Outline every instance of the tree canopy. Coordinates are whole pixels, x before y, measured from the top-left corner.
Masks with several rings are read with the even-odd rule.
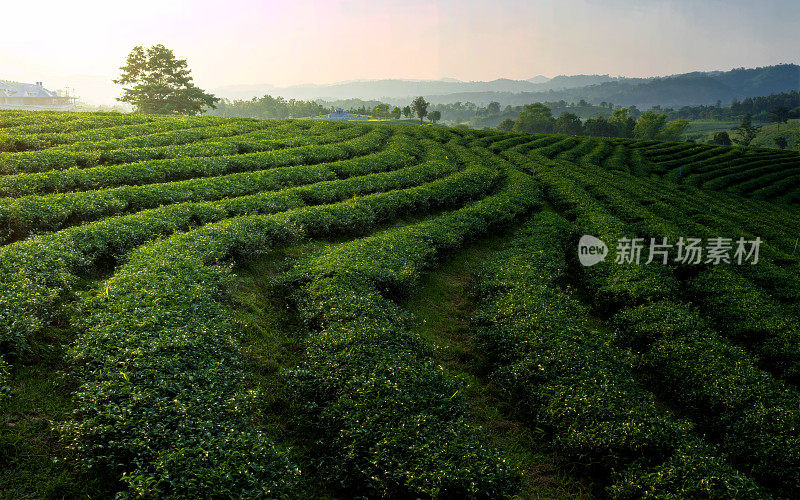
[[[186,59],[177,59],[172,51],[160,43],[146,49],[142,46],[135,46],[127,58],[126,65],[122,67],[120,77],[112,82],[119,85],[131,87],[123,89],[123,95],[116,100],[134,105],[137,112],[155,114],[195,115],[202,112],[204,107],[214,108],[219,99],[195,86]]]
[[[568,113],[564,112],[556,120],[554,126],[554,132],[557,133],[573,135],[581,135],[583,132],[583,125],[578,116],[572,113]]]
[[[752,118],[750,114],[745,114],[742,118],[741,124],[732,130],[737,133],[737,136],[731,138],[733,142],[745,148],[749,146],[752,141],[757,135],[761,127],[756,127],[752,125]]]
[[[411,106],[414,112],[420,120],[420,123],[422,123],[423,119],[427,114],[427,109],[430,103],[426,101],[421,95],[412,101]]]
[[[541,103],[536,103],[531,105],[526,106],[517,119],[514,125],[513,131],[518,132],[541,133],[548,133],[552,132],[555,124],[555,120],[552,115],[551,111],[548,107]]]

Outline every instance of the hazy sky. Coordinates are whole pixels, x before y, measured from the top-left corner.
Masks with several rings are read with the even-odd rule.
[[[0,79],[43,82],[52,89],[69,85],[90,102],[111,102],[120,89],[110,83],[133,45],[163,43],[189,62],[197,85],[209,89],[226,85],[267,83],[282,86],[303,83],[326,83],[354,79],[455,77],[464,80],[489,80],[501,77],[524,79],[539,75],[594,73],[630,76],[652,76],[691,71],[767,65],[782,62],[800,62],[800,0],[558,0],[554,1],[470,0],[342,0],[336,1],[214,0],[60,1],[40,0],[34,3],[15,1],[0,6]]]

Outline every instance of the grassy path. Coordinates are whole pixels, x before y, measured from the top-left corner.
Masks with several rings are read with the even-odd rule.
[[[415,292],[400,305],[414,313],[417,332],[434,347],[437,358],[449,375],[459,380],[471,406],[474,422],[486,429],[489,443],[514,460],[524,475],[520,498],[540,499],[549,498],[592,498],[589,488],[572,477],[548,450],[549,439],[543,430],[531,429],[514,419],[502,393],[487,377],[486,362],[474,347],[470,324],[470,319],[475,307],[469,296],[469,288],[472,272],[512,235],[507,234],[482,240],[459,252],[425,277]]]

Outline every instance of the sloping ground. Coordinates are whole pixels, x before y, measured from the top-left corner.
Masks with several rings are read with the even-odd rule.
[[[2,488],[14,496],[123,495],[150,497],[273,497],[288,496],[447,497],[568,496],[584,492],[617,497],[796,497],[800,492],[800,299],[797,253],[797,154],[682,144],[327,122],[165,118],[104,114],[34,114],[0,112],[0,355]],[[593,234],[612,246],[619,238],[762,238],[759,263],[616,264],[612,258],[591,268],[577,264],[576,249],[580,235]],[[423,316],[427,278],[461,250],[500,238],[461,272],[463,298],[472,304],[454,324],[426,330],[408,308]],[[268,286],[247,281],[247,270],[263,261],[269,273]],[[441,305],[443,318],[462,307],[453,292]],[[34,455],[46,457],[52,481],[44,480]],[[534,477],[575,477],[541,484]],[[502,429],[520,428],[518,443]],[[59,391],[47,405],[46,390]]]
[[[672,143],[664,143],[648,145],[631,143],[630,146],[641,153],[652,165],[649,171],[675,182],[688,184],[710,190],[724,190],[750,198],[783,204],[796,205],[800,204],[800,152],[758,148],[743,149],[730,147]]]

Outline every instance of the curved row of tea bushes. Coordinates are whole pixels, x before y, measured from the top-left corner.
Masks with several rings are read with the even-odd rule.
[[[481,268],[475,280],[474,293],[478,302],[475,322],[478,327],[479,344],[495,368],[494,377],[509,394],[511,400],[532,426],[544,425],[552,431],[556,450],[563,459],[583,466],[609,484],[608,491],[614,498],[763,498],[763,493],[753,481],[726,464],[719,452],[693,435],[686,424],[658,408],[652,395],[641,389],[633,378],[631,356],[611,343],[611,335],[587,327],[589,311],[574,298],[562,290],[568,272],[563,247],[569,239],[571,228],[568,222],[556,214],[545,212],[534,216],[508,245]]]
[[[580,142],[576,146],[557,154],[556,157],[560,160],[573,162],[584,157],[590,153],[600,144],[601,140],[594,138],[581,138]]]
[[[525,154],[536,149],[548,147],[556,143],[561,142],[564,138],[563,136],[555,135],[546,135],[530,134],[530,140],[518,145],[509,148],[505,148],[503,152],[511,151],[522,154]],[[527,133],[524,137],[528,137]]]
[[[767,160],[757,165],[749,165],[746,170],[728,173],[718,176],[703,184],[702,188],[715,190],[728,189],[744,195],[756,188],[764,186],[788,176],[796,176],[800,171],[800,161],[793,159],[780,161]]]
[[[222,263],[241,256],[253,257],[270,249],[301,242],[307,238],[370,233],[378,224],[404,214],[457,205],[483,195],[495,185],[498,171],[478,167],[423,186],[354,198],[337,204],[301,208],[266,216],[247,216],[228,219],[137,248],[93,300],[85,304],[88,315],[85,332],[72,345],[71,352],[84,380],[76,395],[77,408],[73,420],[62,428],[84,467],[117,473],[128,486],[127,497],[273,497],[286,491],[297,471],[246,418],[249,395],[241,391],[244,385],[236,342],[237,335],[222,296],[230,268]]]
[[[546,146],[536,147],[535,154],[549,158],[553,158],[560,154],[579,146],[583,141],[577,137],[571,136],[555,136],[561,139]],[[525,146],[518,148],[514,148],[519,151],[525,148]]]
[[[761,260],[757,266],[700,266],[695,268],[696,274],[684,287],[695,303],[702,306],[706,317],[712,318],[717,329],[728,337],[744,344],[759,356],[759,365],[779,377],[796,384],[800,381],[800,325],[795,316],[796,312],[788,310],[752,283],[751,279],[763,275],[758,281],[776,281],[785,283],[796,294],[800,284],[796,273],[779,268],[768,261],[775,250],[766,245],[761,251]],[[713,229],[687,219],[677,210],[661,209],[659,213],[637,204],[637,198],[647,191],[637,183],[605,177],[605,181],[590,189],[620,217],[635,218],[636,236],[659,239],[667,235],[673,242],[680,234],[690,234],[694,237],[710,238],[722,234],[745,237],[751,241],[755,236],[745,231],[741,222],[713,218]],[[581,185],[588,186],[599,178],[573,170],[568,173]]]
[[[66,133],[101,128],[149,122],[158,118],[153,115],[146,115],[130,113],[83,113],[79,114],[71,113],[53,113],[49,114],[39,113],[35,115],[23,114],[18,121],[7,120],[10,116],[4,112],[0,122],[0,135],[16,134]],[[12,122],[17,124],[9,126]],[[62,116],[66,114],[71,116]]]
[[[593,299],[600,311],[608,311],[625,305],[638,304],[656,297],[672,299],[679,295],[679,283],[669,270],[663,266],[627,265],[612,265],[608,264],[584,268],[584,278],[590,289],[594,291]],[[537,177],[543,181],[547,188],[548,196],[557,207],[564,211],[568,219],[574,219],[587,233],[595,236],[610,245],[615,244],[619,238],[636,236],[631,232],[626,230],[623,222],[606,211],[602,204],[588,195],[581,184],[568,178],[564,171],[570,168],[574,169],[575,165],[565,164],[563,168],[543,167],[537,169]]]
[[[800,490],[800,398],[795,390],[784,385],[769,374],[758,369],[756,360],[703,323],[695,323],[686,328],[687,332],[696,331],[696,335],[680,335],[667,337],[657,350],[646,342],[647,336],[631,334],[621,322],[621,342],[635,348],[645,366],[644,373],[658,365],[658,377],[652,377],[650,387],[673,404],[675,409],[688,415],[731,457],[731,462],[765,486],[787,496],[796,496]],[[622,315],[631,309],[646,308],[653,303],[669,304],[670,308],[659,321],[648,316],[638,328],[656,327],[652,337],[681,317],[682,299],[688,295],[680,288],[667,295],[658,289],[640,288],[641,294],[637,302],[605,301],[614,305],[603,312]],[[670,278],[674,272],[667,266],[628,266],[606,263],[584,269],[584,282],[596,296],[607,295],[606,287],[619,285],[616,268],[651,268]],[[553,186],[573,182],[572,200],[588,197],[580,186],[591,186],[574,171],[553,169],[553,176],[548,183]],[[581,229],[593,233],[593,223],[606,209],[595,200],[594,211],[578,208],[576,220]],[[654,234],[671,234],[670,222],[647,217],[646,210],[639,208],[640,216],[648,223],[639,227]],[[608,193],[607,177],[598,172],[596,182]],[[619,231],[624,233],[625,224],[618,220]],[[758,451],[755,455],[751,447],[754,442]],[[615,202],[614,207],[630,209]],[[592,205],[578,202],[577,207]],[[626,198],[631,205],[636,199]],[[638,231],[628,231],[632,237]],[[574,174],[577,180],[569,179]]]
[[[716,332],[688,305],[674,301],[663,301],[621,310],[614,319],[623,342],[636,346],[640,351],[641,372],[655,391],[696,423],[699,429],[709,434],[742,470],[751,474],[763,484],[780,494],[792,498],[800,494],[800,398],[797,393],[756,367],[756,361],[746,351],[727,342]]]
[[[393,130],[386,128],[376,128],[359,137],[334,144],[303,146],[256,153],[205,158],[183,158],[147,161],[121,165],[113,165],[26,174],[19,174],[0,177],[0,196],[17,197],[26,195],[96,189],[126,185],[139,185],[188,179],[196,177],[208,177],[230,173],[265,169],[271,167],[309,164],[340,160],[373,152],[383,148]]]
[[[0,153],[0,173],[5,174],[45,172],[51,170],[64,170],[70,168],[86,168],[101,165],[129,163],[148,160],[200,156],[217,156],[272,149],[293,145],[304,145],[303,140],[308,138],[310,145],[312,137],[318,140],[316,132],[323,133],[336,131],[334,127],[313,129],[303,127],[301,123],[293,122],[278,124],[268,127],[255,127],[249,122],[245,122],[244,126],[231,125],[188,129],[192,134],[212,135],[212,137],[198,137],[196,141],[175,145],[107,149],[73,150],[62,148],[54,148],[16,153]],[[353,127],[354,133],[359,130]]]
[[[155,117],[151,115],[125,114],[114,112],[97,112],[87,113],[61,112],[49,111],[32,113],[28,111],[16,110],[3,110],[0,114],[0,132],[7,131],[12,132],[17,127],[35,126],[48,127],[55,127],[55,130],[42,130],[45,132],[58,131],[58,126],[62,124],[67,124],[74,121],[91,121],[108,117],[112,119],[116,117],[120,118],[122,123],[130,123],[150,121]]]
[[[647,204],[649,210],[659,209],[661,215],[679,225],[705,225],[718,230],[723,229],[731,235],[745,232],[752,237],[760,236],[769,243],[762,250],[775,253],[774,258],[786,258],[794,249],[796,237],[791,229],[800,224],[800,214],[784,207],[762,201],[744,198],[731,194],[705,191],[688,186],[682,186],[650,179],[646,181],[629,178],[618,178],[595,170],[591,173],[596,184],[612,184],[623,193],[640,204]],[[570,173],[577,172],[573,168]]]
[[[128,212],[133,212],[168,204],[190,201],[214,200],[229,197],[236,197],[336,178],[338,174],[324,163],[319,164],[275,168],[210,177],[202,177],[179,181],[57,194],[39,195],[0,199],[0,227],[6,234],[0,234],[0,243],[22,239],[34,231],[53,231],[72,225]],[[397,167],[410,163],[417,146],[405,136],[398,135],[388,141],[387,148],[379,152],[360,157],[365,162],[371,162],[388,167]]]
[[[303,364],[291,372],[291,385],[301,406],[303,427],[318,441],[318,476],[349,493],[384,498],[410,497],[499,498],[513,493],[517,485],[517,475],[501,457],[481,444],[480,433],[465,421],[467,409],[458,389],[433,361],[429,349],[409,328],[409,317],[393,300],[407,295],[418,282],[422,272],[469,240],[501,228],[539,204],[535,183],[526,175],[511,170],[505,187],[497,194],[450,213],[325,250],[301,262],[291,274],[301,314],[313,329]]]
[[[76,142],[71,144],[60,146],[56,149],[83,151],[125,149],[147,147],[161,147],[173,145],[181,145],[203,140],[228,137],[241,134],[256,134],[260,131],[267,131],[276,126],[280,126],[281,121],[246,119],[237,119],[226,121],[224,119],[218,122],[211,123],[206,126],[182,128],[157,132],[150,134],[125,136],[104,140],[92,140]]]
[[[608,158],[615,154],[616,154],[617,148],[624,148],[624,146],[615,144],[613,142],[606,140],[602,140],[597,143],[594,149],[583,157],[582,160],[594,165],[604,165]]]
[[[64,133],[20,134],[14,134],[0,135],[0,152],[19,152],[34,149],[41,149],[61,145],[67,145],[82,142],[87,144],[91,141],[100,141],[108,139],[123,138],[131,136],[156,134],[165,131],[186,129],[224,123],[224,120],[205,117],[162,117],[156,120],[139,123],[120,125],[106,128]]]
[[[275,213],[303,206],[338,202],[352,197],[430,182],[453,171],[452,163],[428,163],[383,173],[368,173],[365,166],[353,177],[343,180],[321,182],[311,185],[212,202],[178,204],[107,219],[9,245],[0,249],[0,337],[0,346],[5,346],[4,350],[19,353],[27,350],[28,338],[58,315],[60,304],[69,294],[80,273],[94,269],[98,264],[122,258],[135,247],[159,236],[242,215]],[[438,189],[454,188],[472,182],[479,184],[493,178],[494,174],[484,169],[473,169],[433,184]],[[376,172],[386,168],[384,164],[370,163]]]

